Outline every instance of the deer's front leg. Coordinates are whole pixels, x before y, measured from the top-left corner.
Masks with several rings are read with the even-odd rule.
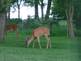
[[[47,36],[45,36],[47,40],[47,46],[45,47],[49,48],[50,47],[51,49],[51,41],[49,37]]]
[[[38,42],[40,49],[41,47],[39,37],[37,37]]]

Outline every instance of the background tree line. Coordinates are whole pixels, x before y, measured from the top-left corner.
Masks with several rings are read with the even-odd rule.
[[[18,19],[20,19],[20,6],[22,1],[24,1],[24,5],[26,2],[29,6],[33,6],[35,8],[35,12],[34,19],[38,21],[39,23],[48,24],[49,28],[50,28],[50,32],[52,32],[52,27],[54,23],[58,22],[55,17],[64,17],[61,19],[65,19],[67,22],[67,36],[73,39],[74,37],[75,39],[76,32],[75,31],[76,29],[81,30],[80,26],[81,26],[80,24],[81,20],[80,21],[81,11],[81,7],[80,9],[81,5],[81,3],[80,5],[81,1],[79,0],[48,0],[46,13],[44,16],[44,7],[45,5],[44,0],[1,0],[0,3],[1,8],[0,9],[0,41],[3,40],[5,33],[5,27],[7,23],[7,20],[11,19],[10,18],[10,7],[13,7],[15,9],[16,6],[18,9]],[[42,6],[41,7],[41,11],[42,15],[41,14],[41,19],[40,21],[38,10],[38,5]],[[51,15],[52,17],[52,21],[49,16]],[[77,32],[79,32],[78,30]]]

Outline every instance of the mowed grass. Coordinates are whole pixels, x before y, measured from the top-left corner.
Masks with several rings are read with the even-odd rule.
[[[40,49],[36,41],[35,48],[32,48],[32,43],[29,48],[25,48],[25,40],[26,34],[27,33],[23,32],[20,33],[18,38],[16,38],[16,34],[11,32],[7,34],[5,39],[4,42],[0,43],[0,61],[80,61],[81,54],[80,53],[81,49],[79,48],[81,47],[80,43],[78,43],[76,39],[74,40],[69,39],[66,37],[54,37],[56,36],[52,37],[51,38],[52,48],[46,49],[46,42],[45,38],[41,37],[41,40],[42,48]]]

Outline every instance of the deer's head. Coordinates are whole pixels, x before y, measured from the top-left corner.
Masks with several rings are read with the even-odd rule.
[[[32,41],[32,37],[28,36],[28,38],[27,36],[25,42],[26,46],[27,47],[28,47]]]

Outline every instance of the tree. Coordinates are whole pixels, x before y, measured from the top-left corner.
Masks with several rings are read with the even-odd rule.
[[[21,2],[25,0],[13,0],[13,3],[12,1],[14,9],[16,6],[18,9],[18,19],[20,19],[20,10]]]
[[[35,19],[38,20],[39,20],[38,9],[39,0],[35,0],[34,3],[35,1]]]
[[[18,10],[18,17],[20,20],[20,7],[22,0],[17,0],[17,4]]]
[[[1,0],[0,3],[0,40],[1,42],[4,38],[4,33],[5,35],[4,31],[5,33],[5,28],[6,16],[8,6],[10,6],[10,4],[11,0]]]
[[[39,20],[39,15],[38,10],[39,0],[25,0],[25,3],[29,4],[26,6],[33,6],[35,9],[35,19],[38,20]]]
[[[78,2],[76,3],[75,4],[75,9],[74,13],[75,11],[74,16],[74,20],[75,18],[74,22],[76,30],[76,36],[81,36],[81,0],[77,0],[74,2]]]
[[[74,5],[74,0],[55,0],[56,6],[56,8],[62,12],[65,12],[67,21],[67,36],[73,39],[75,36],[74,31],[73,18],[75,8]]]
[[[50,35],[52,32],[52,23],[49,19],[50,12],[52,0],[48,0],[47,7],[47,9],[45,17],[45,23],[49,23]]]
[[[10,9],[14,4],[16,0],[10,0],[10,4],[7,8],[7,20],[10,20]]]
[[[80,19],[81,15],[81,7],[80,9],[81,5],[81,0],[77,0],[79,1],[74,1],[78,3],[75,3],[75,11],[74,15],[75,23],[77,29],[81,29],[81,28],[80,25],[81,27],[80,21],[81,23],[81,17]]]
[[[45,20],[47,21],[49,18],[50,12],[51,4],[52,0],[48,0],[47,11],[46,10]]]
[[[43,0],[40,0],[41,10],[41,12],[42,16],[41,14],[42,20],[44,20],[44,14],[43,9],[45,4],[44,4]]]

